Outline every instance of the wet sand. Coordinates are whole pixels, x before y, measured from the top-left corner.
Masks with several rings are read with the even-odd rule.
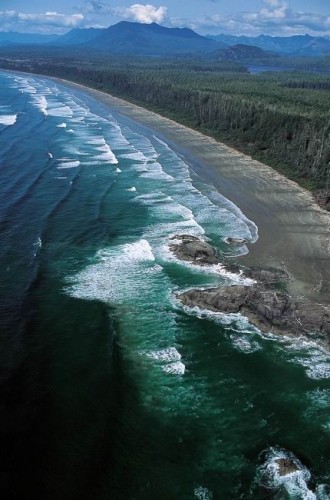
[[[121,114],[134,128],[134,122],[143,127],[148,135],[155,135],[169,144],[174,151],[183,156],[200,177],[212,185],[224,196],[240,208],[244,214],[258,226],[259,238],[256,243],[249,245],[249,253],[239,259],[240,263],[247,266],[276,267],[287,270],[293,278],[289,285],[289,290],[292,294],[312,297],[319,302],[330,303],[330,213],[323,210],[316,204],[311,194],[273,169],[211,138],[152,112],[123,100],[93,89],[62,80],[65,84],[86,92],[111,107],[111,112]]]

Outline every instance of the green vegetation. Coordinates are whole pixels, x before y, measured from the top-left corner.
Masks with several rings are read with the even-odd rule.
[[[172,59],[101,58],[93,54],[70,53],[66,58],[55,51],[50,54],[35,51],[23,56],[13,51],[0,54],[0,65],[4,68],[33,72],[60,77],[87,85],[129,100],[212,136],[272,166],[309,189],[330,189],[330,77],[306,72],[274,72],[250,75],[240,63],[182,58]]]

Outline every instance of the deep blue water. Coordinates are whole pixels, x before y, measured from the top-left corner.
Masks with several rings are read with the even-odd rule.
[[[221,251],[226,251],[225,236],[241,236],[253,242],[258,236],[256,225],[194,173],[189,163],[155,135],[130,127],[126,119],[91,97],[44,78],[1,72],[0,92],[1,364],[1,486],[5,499],[127,499],[330,498],[330,358],[315,345],[260,335],[243,317],[183,309],[175,300],[175,293],[193,286],[205,287],[223,283],[244,282],[244,277],[228,274],[216,266],[202,269],[176,260],[168,249],[172,235],[190,233],[209,240]],[[304,465],[303,471],[284,478],[278,475],[275,459],[292,455]]]

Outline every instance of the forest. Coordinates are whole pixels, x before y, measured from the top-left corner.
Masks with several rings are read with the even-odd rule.
[[[0,67],[58,77],[84,84],[130,101],[168,117],[213,137],[271,166],[310,190],[323,193],[320,199],[325,205],[329,204],[330,168],[330,76],[302,71],[264,72],[252,75],[243,64],[227,61],[214,61],[195,58],[157,59],[141,59],[125,57],[101,57],[76,52],[65,56],[55,51],[51,54],[40,51],[13,52],[0,52]]]

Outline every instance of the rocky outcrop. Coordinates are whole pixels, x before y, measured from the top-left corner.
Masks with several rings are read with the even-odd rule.
[[[241,245],[247,243],[247,240],[243,238],[235,237],[228,237],[224,238],[224,240],[227,244],[234,245]]]
[[[275,460],[275,461],[278,466],[278,472],[280,476],[285,476],[301,470],[298,466],[296,462],[289,458],[280,458]]]
[[[188,235],[175,235],[170,246],[171,251],[180,259],[192,262],[197,265],[218,264],[235,273],[243,272],[244,276],[251,278],[255,281],[251,286],[241,285],[232,285],[206,289],[191,289],[176,296],[185,305],[191,307],[197,306],[202,309],[207,309],[215,312],[232,313],[240,313],[248,318],[250,322],[264,332],[272,332],[278,334],[290,334],[299,335],[303,333],[320,333],[329,345],[330,343],[330,308],[303,298],[292,298],[285,290],[284,283],[290,279],[286,272],[278,269],[243,268],[237,265],[224,262],[220,258],[212,246],[196,237]]]
[[[253,280],[259,281],[270,284],[282,281],[287,281],[289,278],[288,274],[282,270],[270,268],[266,269],[254,268],[256,267],[246,268],[233,263],[227,259],[219,256],[214,248],[208,243],[195,236],[184,234],[182,235],[176,235],[170,238],[171,242],[169,248],[178,259],[190,262],[197,265],[208,265],[221,264],[222,268],[229,272],[238,274],[243,273],[245,277],[251,278]]]
[[[217,256],[215,249],[209,244],[192,235],[176,235],[170,239],[174,240],[169,247],[176,257],[182,260],[193,262],[200,264],[216,264],[220,262],[219,258]]]
[[[192,289],[178,295],[179,300],[185,305],[191,307],[198,307],[216,312],[233,313],[240,313],[248,318],[250,322],[264,332],[273,332],[279,334],[298,334],[315,332],[323,334],[330,338],[330,312],[325,306],[310,302],[304,299],[294,301],[286,292],[278,290],[264,283],[260,283],[250,286],[237,285],[206,289]]]

